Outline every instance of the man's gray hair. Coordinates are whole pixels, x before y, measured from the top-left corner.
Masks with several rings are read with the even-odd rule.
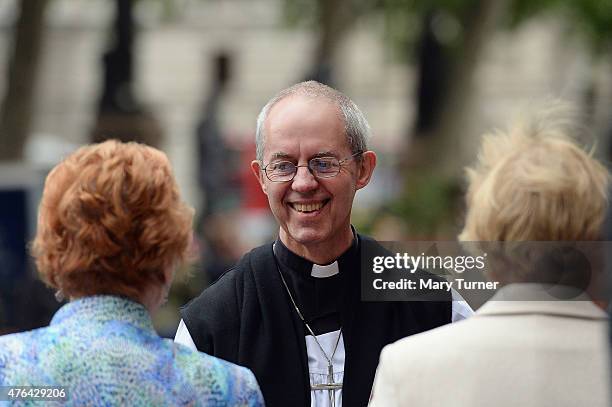
[[[262,109],[257,118],[256,137],[256,159],[263,162],[263,155],[265,139],[264,128],[264,123],[270,111],[275,104],[287,97],[295,95],[300,95],[315,98],[324,98],[330,101],[336,105],[341,113],[344,123],[346,137],[352,153],[362,152],[367,150],[367,142],[371,134],[369,125],[364,115],[354,102],[347,96],[341,92],[328,86],[315,81],[306,81],[294,85],[281,91],[271,99],[268,102]]]

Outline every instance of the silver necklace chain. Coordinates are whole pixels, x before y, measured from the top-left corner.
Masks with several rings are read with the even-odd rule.
[[[281,279],[289,297],[299,317],[304,324],[308,331],[312,336],[324,356],[327,360],[329,366],[333,366],[332,361],[337,349],[342,332],[342,328],[340,329],[331,357],[329,357],[318,340],[316,336],[310,326],[305,320],[305,319],[293,297],[284,277],[277,262],[275,257],[276,267]]]

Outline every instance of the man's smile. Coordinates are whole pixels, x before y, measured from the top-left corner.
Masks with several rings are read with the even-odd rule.
[[[329,199],[319,201],[299,202],[289,202],[288,205],[294,210],[301,213],[314,213],[319,211],[331,200]]]

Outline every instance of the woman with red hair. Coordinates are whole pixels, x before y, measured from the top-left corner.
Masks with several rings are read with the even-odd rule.
[[[176,269],[184,261],[190,244],[193,210],[182,201],[167,157],[160,151],[140,144],[108,141],[79,149],[52,170],[47,178],[39,210],[38,227],[32,249],[41,277],[57,294],[70,300],[53,317],[50,326],[32,331],[0,337],[0,386],[61,386],[65,388],[59,399],[74,405],[263,405],[256,380],[250,371],[158,337],[149,318],[165,300]]]

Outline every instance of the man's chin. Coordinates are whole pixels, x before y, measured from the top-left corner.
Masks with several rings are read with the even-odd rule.
[[[294,242],[296,244],[306,247],[319,244],[325,241],[326,234],[314,228],[306,228],[303,227],[299,228],[289,228],[288,238],[287,240]]]

